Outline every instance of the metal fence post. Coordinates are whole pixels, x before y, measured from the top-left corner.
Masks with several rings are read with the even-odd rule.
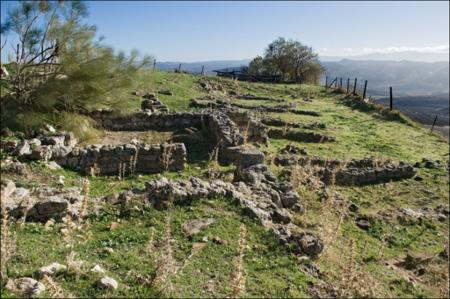
[[[393,98],[392,87],[389,87],[390,93],[390,109],[392,112],[393,108]]]

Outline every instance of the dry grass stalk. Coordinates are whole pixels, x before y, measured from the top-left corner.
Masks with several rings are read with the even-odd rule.
[[[1,263],[0,276],[2,280],[7,278],[7,272],[8,264],[11,258],[15,255],[16,249],[16,235],[11,229],[9,216],[7,210],[6,212],[6,207],[5,203],[7,199],[6,195],[2,194],[1,202],[1,248]]]
[[[49,276],[45,275],[42,279],[42,281],[46,287],[46,291],[50,294],[51,298],[75,298],[74,296],[66,291],[54,280]]]
[[[219,164],[218,161],[219,154],[220,148],[220,146],[221,142],[218,142],[209,155],[208,166],[210,168],[217,168]]]
[[[181,273],[188,264],[189,264],[193,257],[200,253],[204,247],[208,244],[204,243],[194,243],[192,246],[191,252],[189,256],[185,259],[183,263],[176,272],[177,273]]]
[[[245,293],[245,281],[244,258],[244,254],[246,243],[246,228],[244,224],[241,224],[240,229],[239,239],[238,246],[239,255],[235,262],[235,268],[233,273],[232,286],[232,293],[231,298],[235,298],[244,293]]]
[[[137,145],[135,154],[130,157],[130,174],[133,175],[135,174],[139,151],[139,147]]]
[[[83,217],[87,215],[88,211],[90,198],[89,199],[90,187],[90,182],[88,179],[84,179],[82,182],[82,191],[84,195],[82,204],[78,214],[79,216],[80,222],[82,222]]]
[[[355,253],[355,243],[353,239],[350,239],[347,248],[342,248],[339,260],[335,262],[341,269],[340,273],[345,273],[337,284],[337,296],[343,298],[359,298],[363,297],[368,298],[379,298],[388,296],[388,294],[383,294],[377,281],[368,273],[362,270],[362,265],[356,262]],[[348,252],[348,255],[346,259],[342,259],[346,252]]]
[[[244,143],[247,143],[248,142],[249,134],[249,130],[250,122],[248,121],[246,125],[241,132],[242,135],[244,139]]]
[[[173,256],[173,252],[171,242],[172,242],[171,223],[171,217],[167,215],[165,225],[165,231],[160,252],[160,254],[157,258],[156,263],[156,275],[152,283],[152,285],[159,289],[163,294],[170,294],[173,290],[173,286],[171,281],[171,277],[177,272],[178,268],[177,264]]]
[[[174,153],[174,147],[170,146],[170,144],[165,143],[163,144],[162,145],[161,160],[162,162],[164,171],[169,171],[169,169],[172,163],[174,162],[172,158]]]

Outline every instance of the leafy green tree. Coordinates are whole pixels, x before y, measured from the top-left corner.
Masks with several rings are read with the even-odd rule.
[[[257,57],[256,57],[249,63],[248,72],[251,75],[263,75],[266,71],[264,65],[264,61],[262,57],[258,55]]]
[[[285,39],[281,37],[269,44],[265,51],[264,57],[257,56],[249,65],[249,70],[255,74],[265,74],[281,76],[282,80],[299,82],[300,83],[307,82],[316,83],[319,79],[323,69],[318,60],[317,54],[313,52],[312,48],[305,45],[297,41]]]

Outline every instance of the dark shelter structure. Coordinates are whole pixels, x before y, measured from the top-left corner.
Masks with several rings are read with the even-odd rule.
[[[218,70],[214,70],[213,72],[215,72],[219,77],[223,77],[236,79],[241,81],[262,82],[271,82],[276,83],[281,82],[281,76],[277,75],[253,75],[248,73],[248,67],[244,66],[242,67],[226,68]]]

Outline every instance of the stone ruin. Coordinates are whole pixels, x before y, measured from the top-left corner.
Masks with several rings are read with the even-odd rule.
[[[97,146],[93,146],[81,149],[77,148],[67,155],[56,160],[58,164],[64,167],[77,170],[87,175],[111,175],[118,174],[122,177],[129,174],[140,173],[146,174],[159,173],[162,171],[179,171],[183,170],[187,155],[185,147],[183,143],[164,143],[159,145],[133,144],[127,144],[119,146],[115,146],[105,145],[101,147]]]
[[[410,178],[416,174],[414,167],[409,164],[402,161],[397,165],[388,160],[380,161],[370,157],[362,159],[353,159],[349,161],[343,161],[326,159],[318,157],[306,157],[284,151],[274,159],[274,163],[279,166],[290,167],[300,166],[301,167],[315,167],[317,176],[325,183],[334,183],[338,185],[359,186],[383,183]],[[291,171],[288,168],[287,173]]]
[[[141,103],[141,110],[150,113],[169,113],[169,108],[165,105],[159,100],[157,98],[155,94],[151,93],[147,93],[141,97],[143,98],[143,99]]]
[[[317,133],[313,132],[309,132],[297,131],[288,129],[274,128],[270,128],[268,131],[268,137],[275,139],[285,139],[293,141],[307,142],[311,142],[318,143],[335,141],[335,138]]]
[[[291,128],[297,128],[313,130],[314,129],[324,129],[326,128],[326,124],[321,122],[314,122],[305,124],[303,123],[291,122],[285,121],[279,118],[275,118],[269,117],[265,117],[261,118],[261,123],[262,123],[268,126],[286,127]]]
[[[232,102],[227,99],[220,99],[208,97],[198,99],[191,99],[190,102],[189,107],[196,108],[217,108],[228,109],[233,108],[248,109],[254,111],[262,112],[291,113],[301,115],[308,115],[317,117],[322,115],[319,112],[299,109],[295,109],[296,104],[288,104],[271,106],[257,105],[250,105],[235,103]]]
[[[207,137],[209,145],[217,149],[219,162],[236,165],[233,184],[215,178],[209,182],[193,177],[186,180],[171,180],[163,178],[146,182],[144,192],[147,202],[160,209],[168,208],[172,204],[186,204],[204,198],[223,197],[240,203],[246,213],[255,217],[266,227],[272,229],[278,237],[281,243],[286,244],[296,253],[317,256],[323,249],[323,242],[313,234],[304,232],[292,222],[292,212],[302,213],[303,209],[299,195],[288,182],[281,182],[266,168],[264,154],[258,149],[245,146],[246,141],[267,145],[268,138],[280,138],[308,142],[334,141],[334,138],[311,132],[304,132],[267,127],[266,124],[276,126],[273,119],[262,122],[249,111],[241,111],[222,105],[220,101],[214,101],[216,109],[197,112],[168,113],[168,109],[145,108],[140,112],[131,115],[123,116],[111,110],[103,110],[93,111],[90,115],[101,128],[113,131],[135,131],[156,130],[181,132],[174,137],[183,140],[202,133]],[[71,134],[58,136],[42,136],[38,141],[39,154],[26,146],[32,141],[26,141],[11,147],[13,151],[22,153],[24,157],[35,159],[54,160],[62,166],[75,169],[85,174],[98,175],[124,175],[136,173],[156,173],[168,170],[173,171],[183,170],[187,155],[185,144],[180,142],[155,145],[131,144],[112,146],[77,148]],[[306,156],[306,152],[291,147],[275,158],[275,165],[288,167],[314,165],[320,167],[319,174],[323,182],[335,182],[342,185],[364,185],[411,177],[415,173],[413,168],[404,162],[394,166],[390,161],[378,165],[373,159],[353,160],[346,163],[344,168],[342,161],[324,159]],[[70,213],[72,205],[79,201],[62,196],[64,200],[54,201],[43,206],[40,200],[31,200],[26,211],[32,219],[44,220],[50,216],[60,217]],[[283,109],[293,113],[293,107],[279,107],[269,109]],[[49,212],[46,205],[57,206],[53,214]],[[12,206],[9,210],[14,214],[22,207]],[[156,102],[150,97],[149,102],[150,108]],[[290,125],[281,121],[281,125]]]

